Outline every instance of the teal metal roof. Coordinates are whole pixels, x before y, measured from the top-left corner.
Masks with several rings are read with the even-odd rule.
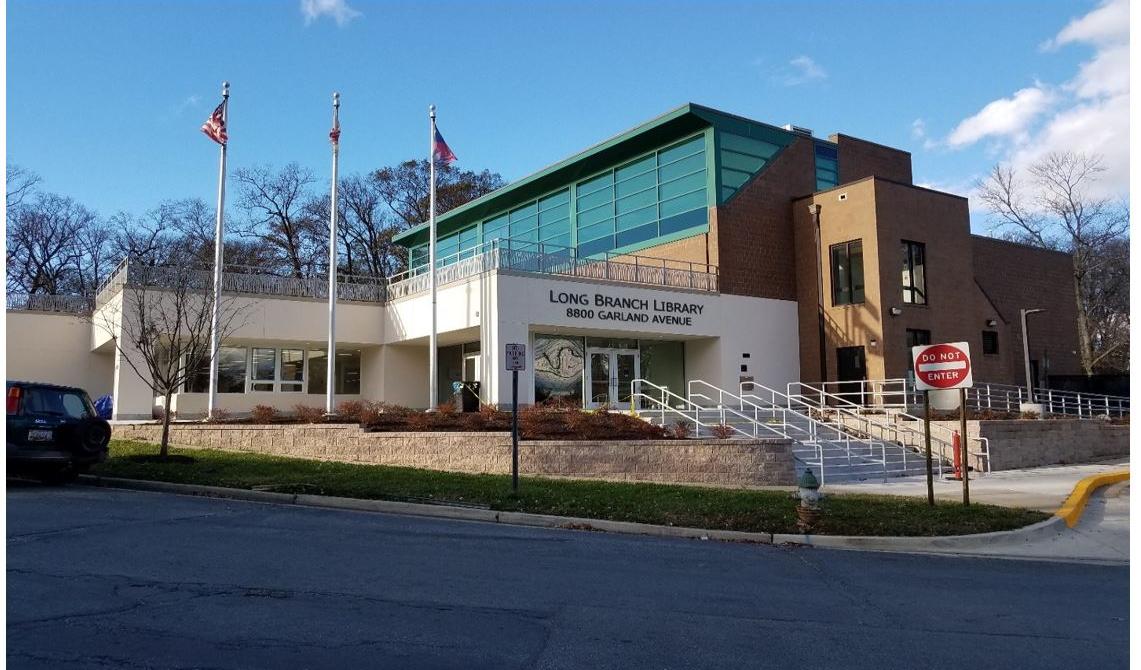
[[[795,134],[780,127],[751,120],[692,103],[686,103],[657,117],[499,189],[465,204],[437,217],[437,236],[442,237],[476,222],[586,177],[711,126],[722,131],[767,139],[782,146],[790,144]],[[422,223],[395,236],[393,241],[409,247],[426,241],[428,224]]]

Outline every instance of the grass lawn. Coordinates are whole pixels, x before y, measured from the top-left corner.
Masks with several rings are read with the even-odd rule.
[[[156,445],[113,440],[109,460],[93,469],[94,475],[250,489],[254,487],[292,493],[309,493],[356,498],[449,503],[483,506],[491,509],[681,526],[778,533],[796,533],[795,501],[788,491],[764,491],[673,485],[619,483],[522,477],[519,495],[512,495],[509,475],[476,475],[394,467],[328,462],[212,450],[171,449],[172,455],[193,457],[193,462],[160,462],[136,460],[140,456],[157,454]],[[975,504],[967,508],[955,503],[940,502],[931,509],[924,499],[848,494],[825,497],[818,533],[842,535],[952,535],[1013,529],[1046,519],[1049,515],[1037,511]]]

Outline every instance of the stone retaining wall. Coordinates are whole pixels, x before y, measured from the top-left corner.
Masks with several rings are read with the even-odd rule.
[[[700,440],[614,441],[520,441],[520,473],[527,475],[607,480],[745,486],[796,484],[790,440]],[[408,467],[471,473],[510,473],[511,462],[510,433],[482,432],[366,432],[353,425],[242,425],[172,424],[170,439],[173,445],[323,460]],[[112,431],[116,439],[156,442],[162,437],[160,424],[115,424]]]
[[[967,431],[970,438],[984,437],[989,443],[991,471],[1009,470],[1057,464],[1089,463],[1129,454],[1129,425],[1113,425],[1101,419],[1032,419],[1028,420],[968,420]],[[918,432],[899,434],[904,443],[923,450],[923,423],[919,421],[900,422]],[[978,443],[971,440],[969,463],[975,470],[984,467],[987,461],[978,451]],[[941,426],[951,431],[959,431],[959,420],[932,421],[932,426]],[[933,444],[935,454],[951,461],[952,455],[948,450],[940,450],[937,444]],[[845,424],[859,426],[853,419],[845,420]],[[933,435],[946,436],[946,432],[933,430]]]

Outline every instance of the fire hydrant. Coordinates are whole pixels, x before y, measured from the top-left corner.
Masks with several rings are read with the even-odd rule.
[[[800,502],[797,507],[798,527],[801,532],[807,534],[812,530],[819,519],[820,513],[819,505],[820,495],[820,484],[811,470],[806,468],[804,472],[798,480],[798,495]]]

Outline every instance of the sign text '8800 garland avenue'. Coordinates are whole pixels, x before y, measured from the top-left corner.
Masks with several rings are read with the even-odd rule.
[[[705,306],[699,303],[651,298],[616,296],[599,293],[578,293],[549,290],[549,303],[565,305],[567,318],[617,322],[646,323],[664,325],[693,326],[693,319],[703,313]]]

